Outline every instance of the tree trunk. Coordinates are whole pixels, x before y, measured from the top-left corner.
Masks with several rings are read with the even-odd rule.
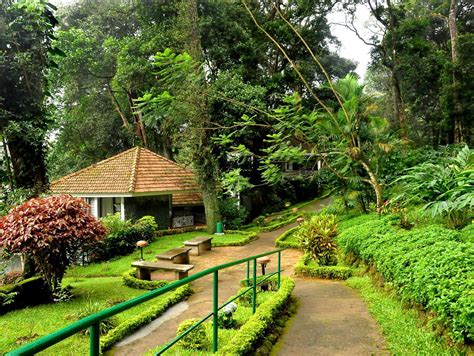
[[[220,216],[217,195],[216,184],[202,184],[203,196],[203,200],[205,209],[207,229],[210,234],[216,233],[216,225],[220,220]]]
[[[363,161],[359,161],[369,176],[369,184],[373,187],[376,197],[376,209],[378,214],[380,214],[382,209],[383,204],[382,195],[382,187],[379,182],[377,177],[367,163]]]
[[[197,66],[196,73],[197,78],[202,77],[202,81],[192,80],[183,93],[186,101],[188,102],[190,109],[188,114],[191,125],[190,129],[193,152],[193,160],[196,174],[198,175],[198,181],[202,190],[206,217],[206,222],[210,233],[215,232],[216,224],[220,218],[217,189],[218,175],[218,167],[217,162],[212,152],[211,147],[210,133],[206,128],[210,126],[210,117],[208,105],[208,89],[204,79],[205,75],[202,72],[202,66]],[[180,18],[185,50],[190,54],[194,61],[202,63],[202,53],[201,42],[198,24],[198,13],[197,0],[184,0]]]
[[[451,0],[449,12],[448,24],[451,42],[452,60],[452,69],[453,91],[453,102],[454,110],[452,114],[452,122],[454,130],[454,143],[459,143],[464,141],[464,131],[461,114],[462,110],[459,98],[459,80],[457,71],[458,59],[458,51],[457,46],[458,38],[458,34],[456,18],[458,10],[458,0]]]
[[[37,196],[47,190],[48,184],[46,174],[46,169],[44,161],[44,148],[42,142],[35,142],[30,139],[15,134],[7,137],[7,143],[12,165],[15,184],[17,188],[31,189],[34,196]]]

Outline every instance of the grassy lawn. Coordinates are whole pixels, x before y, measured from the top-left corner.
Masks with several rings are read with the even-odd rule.
[[[69,302],[36,306],[10,312],[0,317],[0,329],[2,333],[0,340],[0,351],[8,351],[16,348],[39,337],[50,333],[75,321],[74,313],[92,302],[99,304],[102,309],[143,294],[148,291],[133,289],[122,285],[121,275],[131,268],[130,263],[139,258],[139,252],[137,251],[129,255],[117,258],[110,261],[92,264],[88,266],[76,266],[69,269],[66,277],[63,281],[64,285],[70,284],[74,287],[73,291],[75,298]],[[181,246],[184,241],[200,236],[206,236],[206,232],[199,231],[160,237],[144,250],[145,260],[154,261],[157,253]],[[69,355],[87,354],[89,346],[87,336],[81,335],[75,335],[48,349],[44,354],[53,355]],[[167,295],[145,303],[117,315],[118,324],[148,308]],[[216,245],[224,245],[238,243],[249,236],[235,233],[229,233],[221,236],[213,236]]]
[[[449,348],[432,332],[421,325],[421,321],[416,311],[412,309],[404,308],[402,303],[394,296],[375,287],[369,277],[353,277],[347,280],[347,284],[351,287],[357,289],[368,306],[369,310],[380,326],[391,353],[397,355],[416,355],[420,354],[431,355],[455,355],[459,353],[454,350]]]
[[[109,307],[117,303],[133,298],[146,292],[142,290],[132,289],[122,285],[122,278],[112,277],[104,278],[66,278],[63,283],[72,285],[75,298],[70,301],[61,303],[40,305],[10,312],[0,317],[0,329],[2,333],[0,340],[0,348],[2,352],[14,349],[28,342],[52,332],[75,321],[74,313],[92,301],[99,304],[103,308]],[[83,355],[88,354],[89,346],[88,336],[77,334],[50,348],[42,354],[53,355]],[[165,296],[162,296],[121,313],[116,316],[119,323],[145,310]]]
[[[125,272],[131,268],[131,263],[139,259],[139,250],[129,255],[116,258],[109,261],[91,264],[87,266],[77,266],[73,267],[68,270],[67,276],[72,277],[119,277]],[[144,259],[148,261],[156,261],[155,255],[173,248],[180,247],[184,241],[189,240],[198,236],[210,236],[206,232],[198,231],[186,233],[159,237],[149,246],[144,249]],[[248,237],[246,235],[231,233],[227,233],[224,235],[212,235],[213,239],[213,244],[222,245],[237,243]]]

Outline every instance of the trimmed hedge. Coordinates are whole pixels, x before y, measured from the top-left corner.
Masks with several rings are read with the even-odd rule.
[[[164,230],[159,230],[155,232],[155,236],[158,237],[169,235],[180,234],[190,232],[199,231],[203,231],[207,229],[207,227],[205,226],[190,226],[188,227],[176,228]]]
[[[301,276],[320,278],[327,279],[333,279],[344,280],[352,276],[353,271],[351,267],[343,266],[322,266],[316,265],[312,266],[310,265],[311,259],[308,255],[302,255],[298,261],[295,266],[295,274]]]
[[[258,239],[258,237],[257,233],[237,230],[226,230],[227,233],[237,234],[241,234],[247,237],[241,240],[242,241],[234,242],[212,242],[212,246],[214,247],[235,246],[241,246],[245,245],[254,240]]]
[[[136,289],[152,290],[163,287],[171,282],[164,280],[156,280],[152,281],[142,280],[136,278],[136,269],[132,269],[122,274],[123,283],[125,286]]]
[[[288,241],[287,239],[294,234],[299,227],[300,226],[296,226],[286,231],[275,240],[275,246],[281,248],[292,248],[301,249],[301,246],[295,241]]]
[[[263,232],[269,232],[280,229],[281,228],[292,223],[293,223],[299,218],[304,216],[303,214],[299,214],[297,215],[293,215],[286,219],[273,224],[271,224],[267,226],[260,227],[260,231]]]
[[[149,323],[165,312],[168,308],[183,300],[192,294],[192,289],[188,284],[178,288],[169,294],[162,297],[164,299],[158,299],[156,303],[148,309],[134,317],[133,317],[122,323],[112,330],[105,336],[101,338],[100,343],[102,352],[106,351],[114,344],[143,326]]]
[[[264,337],[266,332],[272,328],[277,319],[277,317],[290,300],[295,284],[290,278],[285,277],[281,279],[281,284],[280,289],[276,292],[274,296],[263,303],[258,307],[255,313],[249,319],[239,330],[229,343],[223,349],[219,350],[218,354],[227,355],[242,355],[251,354],[255,347]]]
[[[425,226],[409,231],[396,229],[390,225],[391,218],[373,218],[357,224],[345,223],[346,229],[338,236],[338,242],[345,252],[354,254],[368,264],[373,265],[386,281],[391,283],[405,302],[415,303],[436,314],[435,320],[446,326],[450,332],[450,336],[457,341],[474,342],[474,244],[469,242],[462,242],[462,237],[459,232],[447,229],[440,226]]]

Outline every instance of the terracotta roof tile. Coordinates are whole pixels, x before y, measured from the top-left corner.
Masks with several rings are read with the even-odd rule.
[[[174,162],[143,148],[136,147],[59,179],[51,183],[51,192],[56,193],[83,194],[118,193],[154,193],[184,191],[194,191],[199,190],[194,173],[180,166]]]
[[[197,193],[176,193],[172,195],[172,204],[173,206],[184,205],[199,205],[203,204],[203,202],[202,193],[195,192]]]

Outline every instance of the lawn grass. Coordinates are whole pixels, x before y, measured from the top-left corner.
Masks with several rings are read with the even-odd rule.
[[[0,350],[4,352],[14,349],[41,336],[45,335],[63,327],[75,321],[74,313],[79,309],[91,301],[98,303],[104,308],[140,295],[148,291],[132,289],[122,285],[122,278],[112,277],[103,278],[65,278],[63,284],[70,284],[74,287],[73,291],[75,297],[71,301],[53,304],[47,304],[35,306],[9,312],[0,318],[0,329],[2,333],[0,340]],[[77,334],[44,351],[44,355],[83,355],[89,353],[89,342],[87,336]],[[145,310],[167,296],[163,295],[116,315],[118,324]]]
[[[198,236],[213,236],[213,243],[220,246],[238,243],[248,238],[247,235],[236,233],[227,233],[223,235],[210,235],[202,231],[198,231],[159,237],[147,247],[144,250],[144,259],[148,261],[156,261],[155,255],[173,248],[180,247],[184,241],[192,239]],[[115,258],[111,260],[98,263],[94,263],[86,266],[75,266],[68,269],[67,276],[72,277],[120,277],[124,273],[129,270],[132,262],[137,260],[141,257],[138,250],[128,255]]]
[[[368,276],[362,277],[352,277],[347,280],[346,284],[359,291],[369,310],[380,326],[391,353],[397,355],[456,355],[460,353],[453,349],[450,349],[443,341],[427,328],[422,326],[422,322],[418,316],[417,312],[412,309],[404,308],[402,302],[398,300],[395,296],[388,292],[383,291],[375,287]]]

